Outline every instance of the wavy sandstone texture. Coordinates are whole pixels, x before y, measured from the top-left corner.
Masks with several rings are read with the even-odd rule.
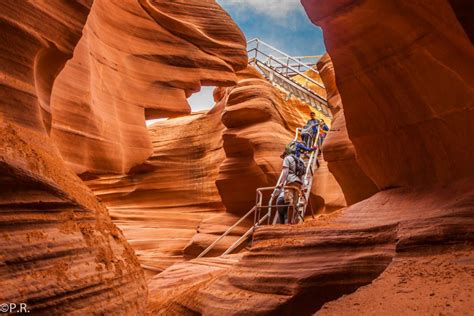
[[[0,4],[1,42],[2,52],[0,61],[2,101],[0,105],[0,199],[2,232],[0,238],[0,264],[2,268],[2,302],[26,302],[33,312],[48,314],[143,314],[147,293],[143,272],[135,255],[120,231],[111,221],[106,209],[70,169],[89,177],[91,172],[123,172],[142,173],[154,167],[143,163],[152,154],[151,145],[144,119],[190,112],[185,97],[198,90],[202,84],[234,85],[237,79],[234,72],[246,66],[245,39],[227,14],[213,1],[206,2],[126,1],[80,1],[4,1]],[[205,188],[203,197],[199,198],[196,223],[206,216],[207,208],[218,209],[220,204],[213,201],[213,184]],[[207,153],[197,150],[196,158]]]
[[[43,135],[3,122],[0,126],[0,185],[1,231],[0,240],[1,289],[0,300],[4,302],[26,302],[30,311],[42,314],[58,314],[73,313],[79,315],[94,313],[107,313],[126,315],[143,312],[146,302],[147,289],[143,273],[135,255],[120,231],[111,221],[107,211],[75,174],[68,170],[65,164],[51,149],[44,149],[47,140]]]
[[[182,2],[135,0],[95,0],[84,28],[82,37],[74,51],[74,57],[67,63],[55,82],[51,97],[52,127],[51,136],[59,148],[63,157],[76,173],[92,172],[97,173],[126,173],[132,167],[145,161],[152,154],[152,146],[145,124],[145,118],[171,117],[188,113],[190,109],[186,99],[203,85],[229,86],[236,83],[235,71],[244,68],[247,60],[244,36],[225,11],[213,1],[202,2],[197,0]]]
[[[51,2],[47,1],[35,2],[6,0],[0,3],[1,42],[0,69],[2,74],[0,88],[1,96],[0,111],[1,117],[20,126],[36,131],[49,131],[51,123],[50,96],[54,80],[63,67],[67,59],[71,58],[73,50],[79,39],[90,8],[86,1]]]
[[[215,91],[216,105],[209,112],[168,120],[149,127],[154,153],[145,163],[133,168],[127,175],[84,175],[86,183],[107,206],[115,223],[120,227],[136,252],[149,277],[176,262],[195,257],[255,204],[255,188],[274,185],[281,168],[281,153],[286,143],[291,139],[294,128],[301,125],[309,111],[308,107],[301,104],[286,104],[278,91],[273,87],[254,70],[250,68],[237,73],[239,80],[237,86],[228,88],[219,87]],[[331,209],[335,208],[332,202],[342,196],[336,183],[327,172],[327,177],[320,177],[315,188],[321,196],[313,196],[314,212],[324,207],[324,195],[330,191]],[[226,250],[251,224],[250,220],[245,222],[228,237],[223,240],[209,255],[217,255]]]
[[[331,111],[334,116],[332,122],[331,128],[322,148],[323,153],[329,169],[337,180],[343,191],[346,201],[350,205],[369,197],[377,192],[377,188],[373,182],[361,169],[357,161],[355,149],[349,137],[346,126],[343,105],[336,83],[336,78],[333,65],[331,59],[327,53],[318,62],[317,66],[327,91],[327,98],[328,102],[331,107]]]
[[[108,208],[113,220],[123,231],[149,276],[156,274],[175,262],[182,261],[184,255],[183,250],[196,232],[197,227],[201,221],[224,210],[215,183],[218,173],[218,167],[225,157],[222,145],[222,133],[224,128],[220,120],[223,104],[219,104],[212,111],[169,120],[157,123],[148,128],[153,145],[153,154],[144,164],[134,167],[127,175],[106,175],[87,180],[86,183]]]
[[[429,1],[432,10],[427,9],[420,3],[410,3],[392,0],[383,2],[373,1],[352,4],[351,15],[364,21],[363,25],[371,29],[369,33],[372,38],[355,35],[362,25],[354,28],[339,18],[348,1],[341,1],[336,4],[317,1],[303,1],[313,21],[323,27],[328,52],[332,58],[337,76],[337,85],[344,101],[344,109],[349,135],[357,151],[357,158],[363,170],[381,189],[399,186],[424,185],[431,183],[447,183],[454,179],[472,176],[473,152],[464,148],[473,148],[473,89],[474,75],[468,66],[473,62],[473,48],[446,0]],[[391,88],[390,83],[399,82],[398,88]],[[385,18],[390,19],[390,23],[382,24]],[[421,18],[426,23],[417,23]],[[399,15],[393,14],[398,9]]]
[[[257,231],[255,244],[238,262],[191,288],[169,288],[165,298],[153,289],[149,294],[149,309],[156,314],[196,313],[213,314],[311,314],[319,310],[325,302],[336,299],[376,280],[362,291],[369,293],[393,293],[393,280],[405,273],[413,274],[406,265],[425,268],[434,295],[445,293],[451,277],[454,281],[471,273],[469,260],[461,257],[472,256],[474,195],[472,189],[474,185],[473,153],[465,148],[473,148],[473,75],[468,66],[473,63],[473,48],[447,1],[429,1],[429,9],[421,2],[389,1],[302,1],[304,6],[312,20],[323,28],[328,51],[334,63],[337,85],[343,101],[348,134],[353,143],[361,169],[382,190],[371,197],[335,213],[320,216],[317,221],[297,226],[263,227]],[[399,290],[389,302],[407,302],[420,297],[427,290],[416,286],[417,278],[411,281],[406,280],[396,285]],[[458,300],[442,305],[443,300],[435,299],[436,313],[449,313],[459,309],[464,315],[474,308],[472,300],[468,303]],[[360,297],[356,294],[346,296],[346,301],[334,302],[327,308],[335,313],[347,307],[347,300]],[[474,290],[472,284],[463,284],[461,297],[468,297]],[[460,261],[440,256],[444,251],[457,251]],[[420,311],[426,311],[431,302],[425,299],[415,306]],[[150,288],[157,290],[164,281],[157,276],[150,284]],[[364,300],[363,311],[372,315],[371,301]],[[437,257],[442,265],[434,268]],[[186,267],[180,266],[181,274],[185,274]]]
[[[120,315],[143,313],[146,302],[147,289],[143,273],[133,252],[120,231],[112,223],[105,207],[99,204],[93,194],[65,164],[48,136],[51,125],[50,96],[55,80],[80,37],[90,6],[87,1],[46,1],[38,2],[1,1],[0,6],[1,39],[0,43],[2,51],[0,62],[1,81],[0,124],[0,222],[2,229],[0,236],[1,302],[26,302],[30,311],[40,314],[73,314],[110,313]]]
[[[312,108],[294,99],[285,100],[284,95],[267,81],[254,68],[250,67],[248,69],[237,73],[239,80],[237,86],[228,88],[216,90],[215,98],[226,104],[222,116],[222,121],[225,127],[222,135],[225,154],[225,159],[219,167],[219,173],[216,182],[222,202],[226,209],[226,213],[207,219],[199,225],[198,231],[184,252],[190,257],[196,256],[209,245],[242,215],[246,213],[255,205],[256,189],[260,187],[269,187],[275,185],[281,170],[282,161],[280,156],[285,146],[294,136],[295,128],[303,126]],[[308,209],[308,214],[326,211],[332,211],[346,205],[341,189],[327,168],[324,162],[316,173],[311,196],[311,203]],[[221,241],[209,254],[210,256],[221,254],[240,236],[245,232],[245,228],[252,225],[253,218],[250,218],[231,234],[232,236]],[[268,201],[269,196],[265,196],[264,201]]]
[[[310,107],[296,100],[285,100],[283,95],[267,81],[254,69],[250,67],[245,71],[240,72],[238,84],[234,87],[228,88],[226,92],[228,96],[225,109],[222,115],[222,121],[226,128],[223,134],[224,146],[226,158],[220,168],[217,185],[224,204],[228,212],[236,214],[245,214],[255,203],[255,189],[275,185],[281,170],[282,161],[280,156],[285,146],[294,136],[296,128],[304,125],[311,109]],[[315,211],[324,207],[324,201],[322,197],[313,194],[311,198]],[[313,193],[316,189],[316,184],[313,188]],[[328,177],[327,181],[333,180]],[[338,189],[336,184],[336,193]]]

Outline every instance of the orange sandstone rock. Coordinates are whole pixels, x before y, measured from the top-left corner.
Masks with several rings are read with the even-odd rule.
[[[328,94],[328,102],[334,115],[330,131],[325,141],[322,149],[324,154],[324,158],[328,163],[328,168],[335,177],[343,190],[345,198],[349,205],[360,201],[371,196],[378,191],[372,180],[365,175],[358,164],[356,152],[347,132],[342,101],[336,85],[336,78],[333,65],[329,55],[325,54],[319,61],[317,65]]]
[[[0,301],[15,303],[26,302],[31,313],[50,314],[66,314],[74,311],[79,314],[106,313],[121,315],[139,314],[144,312],[147,291],[143,273],[133,252],[120,231],[111,221],[107,211],[75,174],[68,169],[48,136],[51,121],[50,96],[55,80],[79,39],[89,8],[88,1],[1,1],[0,6],[1,41],[0,74],[1,87],[0,116],[0,244]]]
[[[106,175],[98,176],[90,175],[86,183],[108,208],[115,223],[123,230],[126,237],[132,246],[147,274],[151,276],[163,270],[170,265],[184,259],[184,249],[195,233],[201,221],[224,210],[215,183],[218,173],[218,167],[225,157],[222,145],[222,133],[224,128],[220,120],[223,103],[206,113],[198,113],[185,117],[172,119],[157,123],[148,128],[153,145],[153,155],[142,164],[133,168],[127,175]]]
[[[257,73],[255,69],[249,67],[246,71],[238,73],[240,78],[236,86],[228,89],[228,99],[222,117],[222,121],[226,128],[223,134],[224,146],[226,157],[220,168],[219,175],[216,183],[223,202],[228,212],[236,214],[245,214],[255,203],[255,190],[260,187],[274,186],[280,173],[282,162],[280,156],[288,142],[293,139],[296,128],[302,126],[306,123],[305,119],[310,112],[311,108],[295,100],[284,100],[281,93]],[[316,210],[323,207],[322,203],[313,194],[312,198]]]
[[[63,314],[73,311],[80,314],[101,313],[113,313],[119,315],[143,313],[146,302],[147,289],[143,273],[135,255],[120,231],[111,221],[107,211],[75,174],[71,172],[53,150],[46,150],[48,139],[39,133],[3,122],[0,126],[0,223],[2,227],[0,234],[0,263],[2,267],[0,278],[0,301],[5,302],[26,302],[29,310],[35,313],[52,314]]]
[[[473,176],[474,151],[464,149],[474,147],[473,110],[474,86],[474,74],[471,70],[474,59],[474,49],[447,0],[430,1],[428,9],[423,3],[392,0],[383,2],[372,0],[349,5],[349,1],[328,2],[302,0],[311,20],[323,28],[327,50],[334,64],[337,85],[343,101],[348,133],[357,153],[357,160],[363,171],[381,189],[403,186],[448,183],[458,178]],[[350,11],[347,19],[345,12]]]
[[[100,173],[125,173],[132,167],[145,161],[153,152],[144,119],[179,116],[190,112],[186,98],[200,90],[201,85],[234,85],[237,79],[234,72],[244,67],[247,61],[244,37],[232,20],[213,0],[204,4],[200,1],[174,2],[165,1],[97,0],[93,5],[81,38],[74,52],[74,56],[66,65],[56,81],[51,95],[52,127],[51,136],[59,148],[63,157],[77,173],[89,172]]]
[[[323,28],[328,51],[334,63],[337,86],[343,101],[348,135],[354,146],[360,168],[381,191],[371,197],[332,214],[320,216],[315,222],[294,226],[261,227],[256,234],[256,243],[242,259],[222,273],[197,285],[190,291],[169,289],[167,297],[161,297],[161,308],[153,307],[157,314],[179,309],[192,313],[235,315],[249,313],[256,315],[271,314],[310,314],[319,310],[324,303],[355,291],[359,287],[370,284],[363,290],[371,295],[379,282],[370,283],[385,272],[390,278],[407,256],[414,257],[412,265],[420,268],[434,254],[452,250],[453,244],[472,254],[474,194],[473,153],[465,148],[473,148],[473,75],[469,66],[473,60],[473,47],[447,1],[439,0],[427,2],[385,1],[336,1],[302,0],[311,19]],[[453,269],[451,262],[436,269],[437,273],[463,275],[462,269]],[[421,287],[405,297],[415,299],[424,291]],[[155,278],[153,288],[158,288],[162,281]],[[152,302],[159,293],[153,291],[149,294]],[[438,307],[435,312],[446,312],[447,307]],[[364,300],[365,312],[372,302]],[[457,304],[457,307],[469,307],[473,304]],[[462,291],[473,291],[470,286]]]
[[[399,257],[411,256],[451,244],[463,244],[473,239],[472,203],[474,195],[465,193],[467,188],[472,186],[472,182],[460,181],[448,189],[439,187],[434,191],[414,192],[409,189],[398,189],[379,192],[374,197],[358,203],[346,209],[318,217],[315,221],[295,226],[264,226],[257,230],[254,246],[239,261],[217,275],[210,275],[202,282],[193,287],[191,292],[184,288],[170,286],[172,280],[165,280],[168,270],[164,272],[163,279],[159,275],[150,282],[150,303],[159,300],[160,304],[153,309],[155,313],[169,313],[178,308],[205,314],[229,314],[234,315],[249,313],[256,315],[273,314],[313,314],[326,302],[352,292],[375,279]],[[200,273],[194,275],[192,262],[179,266],[182,275],[202,281]],[[155,289],[162,288],[165,284],[169,284],[165,295]],[[443,273],[450,273],[450,266],[438,268]],[[446,198],[453,195],[459,197],[455,202]],[[423,212],[424,216],[420,216],[414,209]],[[213,266],[200,268],[204,272]],[[174,275],[173,280],[180,281]]]

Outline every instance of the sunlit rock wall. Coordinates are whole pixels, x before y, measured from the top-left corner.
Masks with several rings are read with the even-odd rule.
[[[281,170],[282,160],[280,156],[286,146],[295,136],[296,128],[301,127],[305,124],[312,108],[295,99],[284,100],[284,95],[267,81],[254,69],[250,67],[246,70],[239,73],[239,83],[234,87],[228,88],[226,92],[228,97],[225,110],[222,116],[222,121],[226,128],[223,134],[224,146],[226,158],[220,168],[217,185],[224,204],[228,212],[236,214],[244,214],[255,205],[255,190],[260,187],[266,187],[275,185]],[[315,212],[324,207],[324,196],[318,196],[315,191],[319,180],[321,185],[325,185],[327,181],[334,181],[332,177],[318,176],[314,182],[312,200]],[[337,184],[334,185],[334,193],[341,192]],[[320,190],[319,194],[324,194],[324,190]]]
[[[464,149],[473,147],[474,137],[473,123],[474,73],[470,70],[474,57],[474,49],[448,2],[443,0],[415,2],[395,1],[378,1],[354,2],[349,12],[345,12],[349,2],[345,1],[334,3],[318,1],[302,1],[312,20],[323,28],[327,50],[334,64],[337,85],[343,101],[348,133],[357,151],[357,159],[362,169],[380,189],[411,185],[445,184],[462,177],[473,176],[473,151]],[[361,37],[360,30],[367,30]]]
[[[473,74],[469,67],[473,62],[473,47],[447,1],[337,1],[302,0],[306,10],[312,20],[323,28],[327,48],[334,64],[337,86],[343,101],[348,135],[353,143],[361,169],[381,191],[367,199],[334,213],[319,217],[316,221],[298,226],[263,227],[257,231],[253,248],[236,263],[208,276],[204,281],[190,288],[167,289],[166,299],[154,290],[150,293],[150,308],[157,313],[166,313],[177,309],[206,314],[314,314],[327,302],[347,294],[341,304],[359,296],[350,294],[363,285],[366,292],[378,289],[378,303],[389,313],[393,311],[388,303],[396,296],[405,308],[403,312],[417,313],[408,302],[414,300],[419,311],[431,311],[435,313],[450,313],[454,310],[469,313],[473,306],[456,299],[444,305],[436,293],[445,293],[446,280],[469,277],[472,270],[465,258],[472,255],[474,198],[472,189],[474,182],[472,163],[473,132]],[[414,276],[411,269],[399,270],[400,265],[426,268],[429,284],[418,283],[418,287],[410,280],[402,279],[403,274]],[[460,257],[434,269],[430,264],[451,251]],[[433,294],[433,300],[418,299],[428,286]],[[391,285],[378,287],[385,280],[399,280],[396,292]],[[157,290],[164,281],[157,276],[149,285]],[[459,295],[465,297],[474,290],[468,283]],[[190,262],[188,268],[179,266],[182,275],[197,263]],[[340,310],[335,301],[330,310],[337,314]],[[364,307],[373,306],[372,301],[364,301]],[[395,296],[383,300],[384,292]],[[196,280],[204,278],[198,272]],[[153,303],[159,298],[159,306]]]
[[[171,117],[191,112],[186,99],[194,92],[199,91],[202,84],[227,86],[235,84],[237,79],[234,72],[244,67],[246,63],[245,39],[239,29],[225,11],[212,0],[203,5],[200,1],[174,2],[164,1],[96,0],[83,31],[83,35],[74,51],[74,57],[67,63],[54,85],[51,98],[52,126],[51,136],[58,146],[64,158],[76,173],[90,172],[99,173],[125,173],[133,166],[141,163],[151,155],[152,147],[145,124],[145,118]]]
[[[153,154],[144,164],[134,167],[128,174],[116,175],[91,176],[86,183],[108,208],[113,220],[124,232],[127,239],[134,249],[146,272],[151,276],[163,270],[170,265],[184,259],[183,251],[195,233],[201,221],[224,210],[215,182],[218,174],[218,167],[225,157],[222,145],[222,133],[224,128],[220,120],[223,103],[207,113],[201,113],[157,123],[149,127],[149,131],[153,146]]]
[[[87,178],[95,177],[91,173],[123,173],[134,167],[132,172],[139,173],[150,168],[144,162],[153,153],[144,118],[172,116],[190,112],[185,98],[200,88],[201,84],[234,85],[237,79],[233,72],[246,66],[245,39],[230,18],[215,2],[170,3],[165,1],[96,1],[3,1],[0,5],[1,40],[2,52],[0,63],[2,100],[0,104],[0,198],[3,229],[0,244],[0,257],[2,268],[2,302],[26,302],[33,312],[64,314],[73,311],[80,313],[142,314],[147,295],[144,276],[136,257],[120,231],[111,221],[107,211],[73,172],[81,173]],[[197,203],[215,209],[221,207],[208,194]],[[206,207],[202,205],[203,212],[197,221],[205,217]]]

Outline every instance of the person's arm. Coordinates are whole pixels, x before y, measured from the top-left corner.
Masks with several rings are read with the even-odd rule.
[[[301,150],[302,148],[302,150],[310,152],[315,150],[313,146],[313,148],[309,148],[300,143],[298,143],[296,147],[297,147],[296,150]]]
[[[282,188],[285,183],[286,182],[289,171],[289,160],[287,155],[283,160],[283,162],[282,173],[278,183],[277,182],[277,187],[278,187]]]
[[[285,167],[285,165],[282,169],[282,174],[280,178],[280,180],[277,184],[277,188],[278,187],[282,188],[287,178],[289,171],[289,167]]]

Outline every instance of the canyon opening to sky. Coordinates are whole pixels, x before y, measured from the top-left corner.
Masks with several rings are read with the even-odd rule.
[[[69,315],[471,315],[474,308],[474,89],[473,4],[467,0],[386,1],[372,0],[207,0],[168,1],[164,0],[0,0],[0,251],[0,312],[8,314]]]

